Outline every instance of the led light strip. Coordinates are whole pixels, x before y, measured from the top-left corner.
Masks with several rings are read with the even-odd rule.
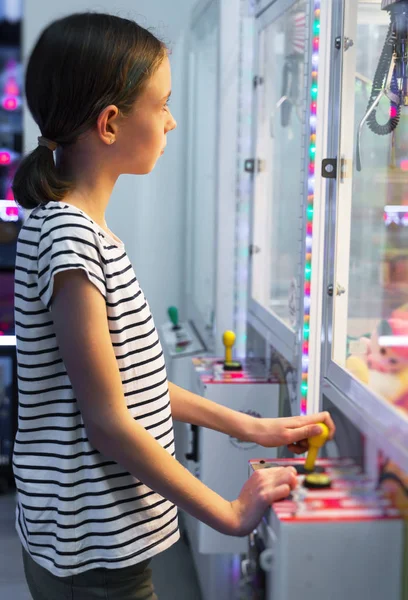
[[[300,410],[302,415],[307,413],[309,364],[309,345],[311,290],[312,260],[313,218],[315,194],[315,165],[316,143],[317,104],[318,88],[319,45],[320,37],[320,0],[315,0],[313,6],[312,67],[311,78],[309,123],[310,127],[308,169],[308,190],[306,216],[305,255],[304,286],[304,303],[302,355],[301,400]]]

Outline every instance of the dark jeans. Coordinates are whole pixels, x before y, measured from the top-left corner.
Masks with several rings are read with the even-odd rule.
[[[151,570],[148,566],[151,560],[145,561],[129,567],[118,569],[97,568],[80,574],[61,578],[57,577],[34,561],[23,547],[23,558],[25,574],[29,589],[34,600],[157,600],[152,583]]]

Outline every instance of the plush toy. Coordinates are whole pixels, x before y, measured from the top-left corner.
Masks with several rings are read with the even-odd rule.
[[[385,398],[400,408],[408,410],[408,346],[392,346],[392,338],[397,338],[401,336],[408,337],[408,314],[404,306],[393,313],[390,319],[380,321],[370,339],[365,337],[359,340],[359,345],[363,352],[358,355],[351,355],[346,362],[346,368],[358,379],[367,385],[379,395]]]

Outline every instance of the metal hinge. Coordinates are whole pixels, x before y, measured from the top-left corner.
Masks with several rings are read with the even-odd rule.
[[[260,159],[246,159],[244,162],[244,171],[248,173],[254,173],[256,167],[257,172],[263,172],[265,169],[265,161]]]
[[[250,244],[249,247],[249,256],[253,256],[255,254],[259,253],[261,250],[262,249],[258,246],[254,244]]]
[[[264,78],[260,76],[254,76],[253,79],[253,86],[255,89],[258,85],[262,85],[264,82]]]
[[[323,159],[322,162],[322,177],[327,178],[336,179],[337,175],[337,159]]]

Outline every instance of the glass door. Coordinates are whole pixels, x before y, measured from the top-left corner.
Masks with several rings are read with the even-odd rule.
[[[302,271],[303,201],[305,186],[305,131],[308,97],[306,78],[308,61],[308,2],[304,0],[276,2],[258,18],[257,68],[254,83],[256,90],[256,126],[254,150],[254,175],[253,220],[251,255],[251,279],[250,310],[276,337],[274,344],[278,350],[286,354],[285,350],[295,348]]]
[[[190,203],[191,227],[190,293],[191,317],[200,334],[208,342],[208,334],[212,329],[214,323],[215,299],[216,216],[217,150],[218,63],[219,47],[219,6],[217,1],[209,2],[194,24],[192,31],[190,58],[190,115],[190,152],[189,162],[191,166]]]
[[[355,419],[360,419],[364,427],[371,426],[371,432],[394,452],[400,461],[408,461],[407,442],[408,434],[408,92],[407,56],[404,51],[407,35],[408,15],[406,2],[397,3],[382,11],[381,0],[367,1],[346,0],[345,5],[341,89],[341,106],[338,156],[340,160],[335,203],[335,236],[332,251],[335,257],[335,266],[329,290],[332,294],[329,327],[331,332],[330,349],[326,371],[327,380],[347,395],[347,402],[339,399]]]

